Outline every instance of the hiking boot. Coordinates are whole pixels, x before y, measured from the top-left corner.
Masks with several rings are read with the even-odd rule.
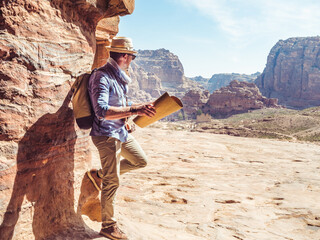
[[[116,224],[107,228],[102,228],[100,232],[100,235],[102,235],[110,239],[115,240],[128,240],[127,236],[120,230]]]

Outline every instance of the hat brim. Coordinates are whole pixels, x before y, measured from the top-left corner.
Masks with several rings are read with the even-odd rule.
[[[120,48],[108,47],[107,48],[108,52],[116,52],[121,53],[136,54],[137,52],[137,51]]]

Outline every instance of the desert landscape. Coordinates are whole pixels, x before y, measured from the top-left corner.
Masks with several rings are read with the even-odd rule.
[[[118,222],[131,240],[164,240],[168,239],[231,240],[309,240],[320,239],[320,106],[320,37],[316,34],[306,34],[302,36],[291,35],[283,40],[278,37],[270,51],[263,72],[247,73],[224,73],[212,66],[212,76],[186,77],[184,67],[178,56],[163,45],[158,49],[137,49],[138,56],[129,69],[131,80],[128,98],[134,102],[146,102],[153,101],[166,92],[181,99],[184,105],[183,109],[146,128],[138,129],[134,134],[149,157],[148,167],[123,175],[117,198],[116,209]],[[75,122],[71,101],[70,89],[79,75],[104,65],[109,57],[107,50],[113,38],[119,35],[120,18],[133,13],[135,9],[135,0],[85,0],[81,1],[65,0],[35,1],[27,0],[7,0],[0,3],[0,240],[50,240],[103,239],[99,234],[100,224],[81,214],[81,197],[93,184],[82,185],[87,170],[100,167],[98,154],[89,137],[89,131],[79,129]],[[159,23],[166,23],[167,8],[162,13]],[[197,11],[191,8],[191,12],[182,12],[181,17]],[[161,38],[174,40],[165,33]],[[250,59],[247,53],[238,59]],[[158,1],[157,4],[170,3],[172,1]],[[152,21],[148,16],[142,25]],[[156,12],[152,4],[152,18]],[[151,2],[147,0],[139,9]],[[217,60],[226,64],[222,59]]]
[[[171,124],[159,122],[156,128],[152,127],[137,130],[134,134],[150,158],[146,168],[122,176],[122,184],[117,197],[117,215],[119,222],[130,238],[136,240],[179,239],[183,240],[190,239],[211,239],[224,240],[228,239],[263,240],[275,239],[280,240],[291,240],[320,239],[320,205],[318,200],[320,193],[320,149],[319,145],[305,142],[292,142],[276,140],[238,137],[208,133],[191,132],[184,130],[172,130]],[[92,221],[83,215],[86,224],[98,233],[91,235],[88,239],[99,238],[100,224]],[[99,161],[94,148],[92,148],[94,166],[99,168]]]

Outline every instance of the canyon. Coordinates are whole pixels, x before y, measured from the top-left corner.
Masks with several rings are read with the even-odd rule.
[[[180,111],[183,118],[196,118],[197,113],[201,112],[212,115],[216,117],[226,117],[237,113],[246,112],[250,110],[268,107],[279,107],[276,99],[268,99],[262,96],[259,90],[253,82],[260,73],[256,73],[251,75],[239,74],[214,74],[211,79],[205,79],[200,76],[195,78],[188,78],[185,76],[183,66],[178,57],[166,49],[160,49],[156,50],[140,50],[138,51],[136,60],[131,64],[130,75],[133,80],[130,86],[132,88],[128,95],[135,101],[152,101],[161,95],[165,92],[180,98],[184,105],[184,109]],[[170,116],[170,120],[182,118],[177,114]],[[238,82],[239,86],[235,87]]]
[[[99,166],[98,157],[88,135],[88,131],[80,130],[75,124],[70,102],[71,96],[70,89],[77,75],[103,65],[108,57],[106,48],[117,34],[120,17],[131,14],[135,7],[135,0],[52,0],[48,1],[32,0],[8,0],[0,2],[0,162],[0,235],[2,239],[97,239],[100,224],[81,215],[81,206],[85,189],[83,178],[87,169]],[[150,128],[140,129],[135,133],[151,160],[148,167],[138,172],[125,175],[119,197],[119,220],[132,239],[197,239],[223,239],[234,238],[241,239],[274,238],[319,239],[319,214],[317,200],[319,193],[319,146],[315,144],[231,137],[206,133],[169,130],[164,122]],[[277,103],[295,107],[305,107],[319,104],[319,38],[295,38],[278,42],[269,55],[266,69],[255,81],[259,89],[252,82],[256,75],[225,75],[212,93],[205,80],[195,81],[185,76],[183,66],[178,57],[166,49],[140,51],[130,71],[132,79],[130,97],[137,101],[149,101],[158,97],[166,91],[184,100],[186,114],[194,117],[198,110],[225,117],[231,114],[267,107],[280,108]],[[258,227],[248,227],[257,223]]]

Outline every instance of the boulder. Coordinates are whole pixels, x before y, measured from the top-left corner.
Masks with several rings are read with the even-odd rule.
[[[209,99],[203,108],[203,113],[208,113],[216,117],[227,117],[234,114],[240,113],[247,112],[251,110],[259,109],[269,107],[279,108],[280,107],[277,103],[277,99],[268,99],[261,94],[257,86],[253,83],[241,82],[234,80],[227,86],[215,91],[210,95]]]

